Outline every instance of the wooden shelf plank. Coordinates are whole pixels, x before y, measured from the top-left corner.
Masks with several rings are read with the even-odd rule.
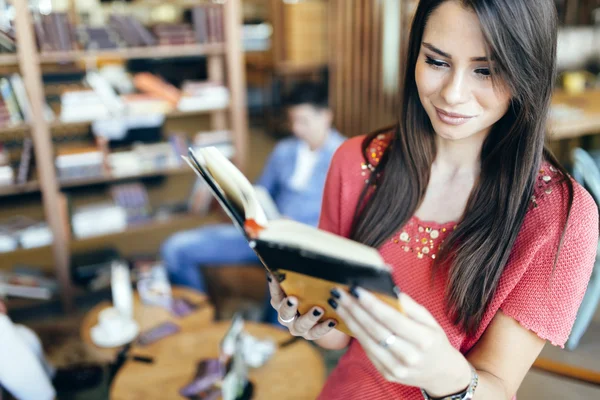
[[[0,65],[7,66],[16,66],[18,63],[18,58],[16,53],[10,53],[6,54],[0,54]]]
[[[40,186],[38,181],[31,181],[24,184],[18,185],[0,186],[0,197],[3,197],[28,193],[35,193],[40,191]]]
[[[23,123],[14,125],[6,126],[1,126],[0,129],[0,136],[4,134],[10,134],[18,132],[28,131],[30,128],[29,124]]]
[[[106,246],[113,246],[118,249],[121,254],[126,257],[135,254],[151,252],[158,253],[161,245],[168,236],[173,233],[178,231],[192,229],[210,223],[214,223],[222,221],[222,217],[216,213],[211,213],[205,216],[200,216],[188,214],[173,216],[166,220],[156,220],[136,226],[130,227],[123,231],[91,237],[79,239],[73,239],[71,243],[71,253],[86,251]]]
[[[190,174],[193,172],[190,168],[184,167],[178,167],[161,170],[147,171],[136,174],[132,174],[117,176],[107,176],[91,178],[78,179],[59,181],[60,188],[72,188],[90,185],[116,182],[134,179],[138,179],[163,176],[172,175],[179,175]],[[40,191],[39,181],[32,181],[21,185],[0,186],[0,197],[4,197],[29,193],[35,193]]]
[[[208,114],[212,113],[216,111],[225,111],[230,107],[225,107],[223,108],[218,108],[210,109],[195,111],[184,111],[174,110],[164,115],[168,119],[183,118],[202,115]],[[53,129],[67,128],[71,127],[80,126],[84,127],[91,124],[94,121],[68,122],[55,121],[50,123],[50,127]]]
[[[190,168],[178,167],[166,169],[142,172],[143,173],[114,176],[110,176],[90,178],[78,179],[59,181],[61,188],[72,188],[96,184],[117,182],[132,179],[137,179],[170,175],[187,174],[193,172]]]
[[[214,55],[223,54],[225,50],[224,44],[218,43],[213,44],[197,44],[170,46],[139,47],[99,50],[97,51],[77,50],[65,52],[47,52],[39,54],[39,59],[41,63],[51,63],[75,61],[98,58],[140,59],[145,58],[169,58],[195,56]]]

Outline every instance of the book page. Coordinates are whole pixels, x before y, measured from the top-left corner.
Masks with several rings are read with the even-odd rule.
[[[280,219],[275,221],[270,221],[268,227],[259,234],[259,239],[274,243],[283,244],[332,257],[350,262],[368,265],[377,268],[386,269],[388,268],[377,250],[368,246],[334,234],[291,220]]]
[[[263,227],[267,227],[267,217],[259,202],[256,194],[252,185],[237,167],[230,161],[215,147],[198,148],[198,152],[204,157],[208,169],[211,174],[227,194],[235,197],[236,201],[240,201],[243,206],[246,220],[252,219],[259,225]]]
[[[274,200],[269,193],[263,186],[255,185],[254,188],[258,200],[265,213],[267,218],[269,221],[279,219],[281,218],[281,215],[276,204]]]

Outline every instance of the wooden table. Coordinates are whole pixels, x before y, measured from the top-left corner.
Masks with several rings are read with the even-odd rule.
[[[172,287],[173,297],[185,297],[194,303],[203,305],[197,311],[183,318],[179,318],[173,315],[167,310],[158,306],[150,306],[143,304],[137,292],[134,297],[134,318],[138,324],[141,332],[167,321],[171,321],[179,325],[183,331],[198,331],[210,325],[214,319],[214,308],[208,301],[207,296],[192,289],[181,287]],[[112,306],[111,302],[105,301],[100,303],[87,313],[82,322],[80,330],[80,334],[83,340],[90,348],[99,359],[108,362],[113,361],[122,347],[112,348],[102,348],[95,345],[91,339],[91,328],[98,323],[98,316],[101,311]]]
[[[145,348],[138,348],[131,354],[153,357],[155,363],[149,364],[128,360],[117,374],[111,388],[110,399],[115,400],[146,399],[184,399],[179,394],[179,390],[191,381],[195,373],[197,363],[201,360],[218,356],[218,344],[229,327],[230,321],[216,323],[209,327],[198,331],[187,331],[168,337]],[[263,366],[257,369],[250,369],[249,377],[254,385],[253,400],[315,399],[323,386],[326,373],[324,363],[320,354],[314,346],[303,340],[298,340],[287,346],[279,348],[273,357]],[[288,332],[269,325],[246,322],[245,330],[259,339],[270,338],[281,344],[291,338]]]
[[[550,121],[550,133],[549,138],[552,140],[557,140],[573,138],[591,134],[600,133],[600,90],[589,90],[577,95],[570,95],[562,91],[556,90],[552,98],[552,105],[564,105],[580,109],[583,115],[570,118],[558,119]]]

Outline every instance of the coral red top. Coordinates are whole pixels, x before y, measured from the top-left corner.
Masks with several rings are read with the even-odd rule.
[[[440,273],[430,287],[431,266],[441,243],[455,227],[455,223],[439,223],[422,221],[414,217],[380,248],[381,255],[393,269],[393,277],[399,288],[428,309],[445,331],[451,344],[465,355],[477,342],[499,309],[542,338],[562,347],[566,341],[583,297],[593,268],[598,240],[598,208],[589,194],[574,181],[574,200],[565,238],[551,285],[550,280],[557,248],[567,214],[567,186],[560,183],[560,173],[546,163],[541,170],[533,199],[494,297],[476,334],[470,337],[453,324],[446,311],[444,296],[445,278]],[[347,237],[350,232],[353,215],[369,169],[376,164],[389,141],[389,136],[379,135],[369,148],[369,163],[364,162],[361,146],[365,136],[353,138],[345,142],[334,155],[326,183],[320,225],[322,229]],[[319,399],[422,399],[419,389],[388,382],[376,370],[357,341],[352,339],[348,350],[330,376]]]

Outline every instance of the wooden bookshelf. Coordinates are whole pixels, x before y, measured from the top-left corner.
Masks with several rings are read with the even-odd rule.
[[[17,66],[23,76],[30,103],[30,110],[33,117],[31,123],[0,129],[0,140],[10,139],[22,132],[27,132],[33,140],[34,154],[38,180],[23,185],[0,188],[0,197],[28,193],[41,192],[39,208],[35,214],[43,214],[53,234],[53,243],[48,246],[0,254],[0,264],[2,269],[9,269],[16,264],[27,264],[55,274],[60,286],[59,294],[61,303],[66,311],[73,310],[73,305],[77,292],[70,279],[70,259],[74,252],[87,251],[104,247],[115,247],[125,256],[138,252],[158,251],[163,240],[174,232],[197,227],[204,223],[218,220],[213,217],[174,216],[164,221],[154,221],[147,224],[130,228],[122,232],[83,239],[70,238],[68,215],[61,189],[79,187],[163,175],[169,177],[160,187],[160,192],[149,193],[155,206],[168,202],[173,190],[182,195],[193,182],[193,175],[184,168],[177,168],[116,177],[112,176],[64,182],[58,180],[54,163],[55,146],[51,137],[63,128],[89,127],[90,122],[76,123],[49,122],[44,119],[45,98],[41,64],[88,61],[93,62],[98,59],[131,59],[205,56],[207,60],[208,80],[228,86],[230,94],[230,105],[224,109],[188,112],[175,111],[166,115],[167,119],[181,119],[202,114],[210,117],[210,129],[216,130],[231,129],[236,157],[235,161],[243,171],[247,142],[247,122],[245,78],[243,66],[243,51],[241,47],[241,0],[229,0],[223,4],[223,20],[225,43],[127,48],[113,50],[53,52],[40,53],[37,49],[35,34],[32,22],[33,18],[25,1],[12,1],[15,11],[15,29],[19,44],[17,54],[0,54],[0,66]],[[76,193],[83,202],[96,200],[101,194]],[[71,9],[70,16],[77,15],[75,2],[69,2]],[[21,205],[15,205],[14,213],[19,214]]]

